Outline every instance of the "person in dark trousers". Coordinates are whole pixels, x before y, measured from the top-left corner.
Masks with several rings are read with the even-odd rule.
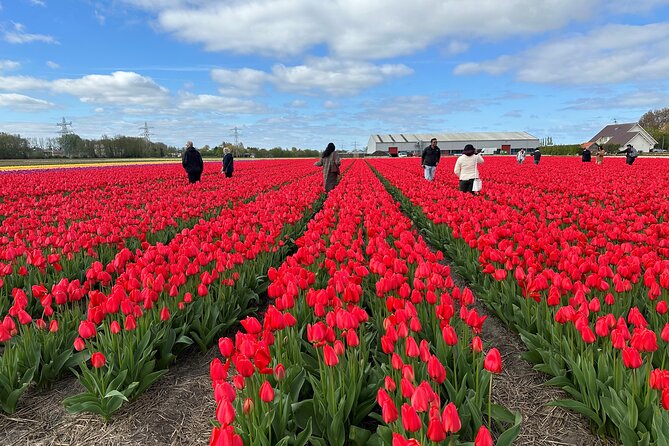
[[[423,150],[421,158],[421,164],[424,170],[424,175],[425,179],[429,181],[433,181],[435,174],[437,166],[440,160],[440,150],[437,144],[437,138],[431,138],[430,145]]]
[[[226,147],[225,146],[224,150],[224,155],[222,163],[222,172],[226,174],[224,175],[228,178],[232,177],[233,171],[234,169],[233,164],[234,160],[230,148]]]
[[[538,165],[540,161],[541,157],[541,153],[539,148],[536,148],[533,153],[534,163],[536,165]]]
[[[338,183],[340,175],[340,167],[341,161],[335,149],[335,146],[331,141],[327,146],[320,159],[314,165],[323,167],[324,183],[324,188],[326,193],[332,190]]]
[[[631,165],[633,164],[638,155],[638,152],[631,144],[627,144],[625,151],[626,157],[626,164]]]
[[[582,158],[582,162],[591,162],[591,151],[587,148],[585,148],[582,152],[581,156]]]
[[[182,157],[182,165],[188,175],[189,183],[199,182],[203,171],[203,161],[201,155],[198,150],[195,149],[192,141],[187,141],[186,149]]]

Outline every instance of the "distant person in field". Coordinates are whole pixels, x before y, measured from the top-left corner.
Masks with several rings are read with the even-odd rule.
[[[484,162],[483,158],[470,143],[463,148],[463,153],[457,160],[454,169],[454,173],[459,179],[459,191],[473,193],[474,180],[479,178],[478,165]]]
[[[625,149],[626,159],[626,164],[631,165],[633,164],[638,155],[638,152],[631,144],[627,144]]]
[[[327,146],[320,159],[314,165],[323,167],[324,185],[325,192],[328,193],[337,185],[340,175],[340,169],[341,161],[336,151],[335,146],[331,141]]]
[[[432,138],[429,145],[423,150],[421,158],[421,165],[424,170],[424,178],[429,181],[433,181],[436,171],[437,166],[440,160],[440,150],[437,144],[437,138]]]
[[[228,178],[232,177],[233,171],[234,170],[233,163],[234,163],[233,156],[229,147],[226,147],[223,149],[224,155],[222,162],[222,173]]]
[[[591,162],[591,152],[588,147],[584,148],[581,155],[582,161],[583,163],[587,162],[587,163]]]
[[[533,153],[534,163],[536,165],[538,165],[540,161],[541,157],[541,153],[539,148],[536,148]]]
[[[517,154],[517,156],[516,156],[518,164],[523,164],[524,160],[526,156],[526,153],[524,149],[521,149]]]
[[[604,164],[603,163],[605,152],[604,148],[600,146],[596,152],[596,164],[600,165]]]
[[[186,145],[186,149],[182,157],[182,165],[188,175],[189,183],[199,182],[203,171],[203,161],[201,155],[198,150],[194,148],[192,141],[188,141]]]

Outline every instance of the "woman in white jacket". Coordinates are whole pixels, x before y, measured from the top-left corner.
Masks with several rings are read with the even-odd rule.
[[[463,150],[463,154],[457,159],[454,170],[455,175],[459,177],[459,191],[473,193],[473,188],[474,180],[479,178],[478,165],[484,162],[483,157],[479,154],[475,154],[476,151],[472,144],[467,144]]]

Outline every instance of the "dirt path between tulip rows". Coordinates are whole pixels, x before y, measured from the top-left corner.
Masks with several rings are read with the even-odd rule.
[[[543,385],[550,377],[533,369],[531,364],[520,356],[527,350],[518,335],[511,330],[479,301],[474,305],[479,314],[488,316],[483,325],[482,339],[486,345],[498,348],[502,356],[503,368],[501,375],[496,375],[493,381],[493,401],[513,411],[520,412],[523,418],[519,435],[514,444],[520,446],[612,446],[616,442],[607,438],[603,439],[592,433],[588,419],[581,415],[558,407],[546,406],[549,402],[570,397],[560,389]],[[452,276],[457,286],[462,287],[468,285],[463,278],[452,272]]]
[[[61,403],[64,398],[80,392],[84,389],[74,377],[68,377],[58,382],[50,389],[29,391],[19,402],[19,408],[15,414],[7,415],[0,413],[0,445],[7,446],[191,446],[208,445],[211,428],[210,420],[215,417],[215,406],[209,373],[209,363],[216,353],[218,347],[214,347],[205,355],[197,351],[190,352],[179,359],[162,378],[136,400],[126,405],[106,424],[97,416],[89,414],[68,414]]]

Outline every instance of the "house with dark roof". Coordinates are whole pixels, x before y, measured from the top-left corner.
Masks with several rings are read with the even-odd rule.
[[[625,123],[621,124],[615,124],[606,126],[588,142],[596,143],[601,146],[604,145],[616,145],[622,149],[629,143],[641,152],[649,152],[658,142],[645,130],[637,123]]]

